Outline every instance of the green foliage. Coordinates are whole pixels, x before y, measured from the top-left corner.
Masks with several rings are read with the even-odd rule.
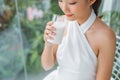
[[[51,0],[51,9],[52,13],[62,15],[63,13],[59,6],[58,1],[59,0]]]
[[[118,35],[120,35],[120,12],[114,11],[112,11],[111,14],[111,19],[110,24],[111,26]]]
[[[117,32],[115,33],[120,36],[120,12],[114,11],[107,12],[109,11],[103,13],[103,19],[105,22],[106,23],[110,23],[110,27],[115,31],[113,32]],[[110,20],[109,21],[109,19],[110,19]]]
[[[28,53],[27,57],[27,61],[26,62],[28,71],[33,72],[39,72],[40,70],[40,56],[43,50],[44,44],[43,36],[44,30],[45,27],[47,22],[51,20],[51,14],[47,13],[45,13],[43,18],[41,19],[36,19],[32,21],[30,21],[24,16],[22,17],[21,24],[23,33],[25,34],[28,41],[30,45],[30,48],[27,53]]]
[[[26,13],[26,9],[30,6],[34,6],[38,8],[38,9],[42,9],[44,11],[44,7],[42,6],[46,6],[42,4],[42,0],[27,0],[23,1],[21,0],[17,0],[18,2],[19,13],[18,11],[20,20],[22,32],[21,35],[24,35],[25,39],[26,37],[26,42],[27,42],[29,46],[25,52],[25,56],[26,54],[25,59],[26,61],[25,62],[27,67],[27,71],[30,72],[40,72],[42,68],[41,69],[40,57],[43,50],[44,44],[43,36],[44,32],[44,28],[45,28],[47,22],[51,20],[51,16],[52,16],[51,12],[44,12],[44,16],[43,18],[37,19],[32,20],[34,21],[29,21],[26,16],[27,16]],[[12,25],[17,25],[16,27],[18,27],[18,24],[16,17],[16,9],[14,0],[4,0],[5,6],[9,6],[10,8],[14,13],[10,20],[9,19],[7,24],[9,29]],[[11,69],[11,71],[6,69],[7,70],[2,69],[5,68],[1,66],[0,69],[0,73],[1,71],[0,75],[4,75],[4,77],[7,76],[5,77],[12,75],[14,72],[13,73]],[[0,60],[5,60],[3,61],[7,60],[2,57],[0,57]],[[19,68],[18,65],[14,67],[12,68],[14,69]],[[18,61],[16,60],[20,58],[18,58],[14,58],[13,57],[14,61]],[[8,63],[8,67],[9,69],[9,65],[12,63]],[[23,48],[24,47],[25,47],[24,45],[27,45],[23,43]],[[22,56],[16,55],[19,57],[20,57]],[[22,65],[22,69],[25,69],[23,67]],[[24,38],[23,41],[24,43]],[[6,47],[5,45],[4,47]],[[22,54],[21,52],[20,54]],[[22,71],[24,70],[20,70]]]
[[[14,22],[11,22],[11,23],[7,29],[1,32],[0,33],[0,40],[1,38],[0,46],[1,44],[0,49],[0,64],[2,64],[0,67],[0,78],[6,78],[15,76],[21,71],[23,67],[23,63],[21,59],[22,57],[22,53],[21,55],[22,51],[22,48],[21,43],[19,39],[20,38],[19,33],[19,28],[15,27],[18,25],[12,24]],[[12,21],[14,21],[13,19]]]
[[[29,72],[40,72],[41,70],[41,68],[40,57],[43,50],[44,44],[43,36],[44,30],[45,27],[47,22],[51,20],[51,18],[52,14],[47,12],[45,13],[44,11],[44,17],[41,19],[34,19],[33,21],[29,21],[26,16],[27,16],[25,11],[27,7],[31,6],[35,6],[39,9],[45,10],[41,8],[43,7],[42,0],[31,0],[33,1],[26,0],[27,2],[25,3],[21,2],[19,2],[19,4],[22,3],[23,5],[19,5],[19,6],[19,10],[21,14],[20,19],[21,17],[21,26],[23,34],[25,35],[30,47],[27,51],[26,64],[28,73]],[[25,4],[26,4],[28,5],[26,7]],[[22,0],[17,0],[20,1]],[[24,5],[25,7],[23,7]]]

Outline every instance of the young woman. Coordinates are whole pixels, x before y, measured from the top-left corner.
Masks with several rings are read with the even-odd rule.
[[[52,37],[47,34],[50,34],[54,36],[57,33],[54,33],[55,29],[53,25],[52,27],[53,22],[49,22],[46,27],[44,35],[45,45],[45,47],[41,57],[43,69],[48,70],[52,68],[56,62],[57,61],[58,62],[58,66],[57,70],[56,70],[51,73],[46,77],[42,80],[110,80],[113,64],[116,46],[116,37],[113,31],[105,24],[101,21],[97,15],[99,6],[101,2],[101,0],[59,0],[59,5],[62,10],[67,18],[67,19],[69,22],[69,23],[65,31],[65,33],[61,44],[60,45],[52,44],[48,42],[47,43],[47,39],[53,39]]]

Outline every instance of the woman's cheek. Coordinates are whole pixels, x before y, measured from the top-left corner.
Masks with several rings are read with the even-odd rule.
[[[81,12],[81,8],[79,7],[72,7],[71,6],[70,11],[74,14]]]
[[[61,10],[63,10],[62,7],[63,7],[62,3],[59,2],[59,6]]]

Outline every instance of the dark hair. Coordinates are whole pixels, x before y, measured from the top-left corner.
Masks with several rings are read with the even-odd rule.
[[[100,6],[102,0],[96,0],[96,2],[92,5],[92,9],[93,8],[96,15],[98,16],[98,10]]]

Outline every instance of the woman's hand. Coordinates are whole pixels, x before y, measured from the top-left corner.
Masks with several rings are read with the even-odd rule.
[[[55,31],[55,28],[52,26],[53,24],[52,20],[51,22],[48,22],[45,29],[44,34],[44,40],[46,45],[52,46],[54,44],[52,44],[47,41],[48,39],[52,40],[54,38],[51,36],[55,36],[57,34],[53,31]]]

